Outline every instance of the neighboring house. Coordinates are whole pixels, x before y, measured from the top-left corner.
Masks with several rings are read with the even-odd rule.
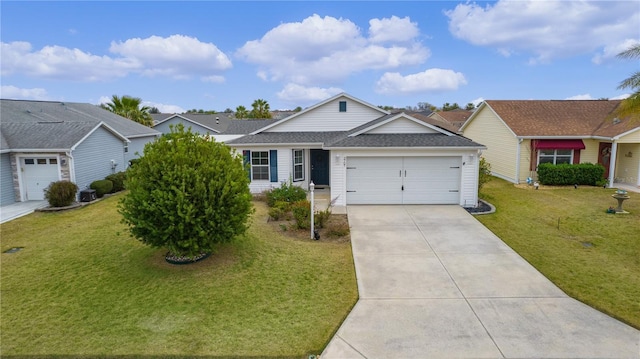
[[[226,143],[242,154],[250,169],[250,188],[253,193],[259,193],[289,181],[306,189],[312,181],[317,187],[329,187],[334,206],[343,206],[350,204],[455,204],[467,207],[476,207],[478,199],[478,158],[484,146],[403,113],[391,113],[344,93],[341,93],[284,119],[272,123],[247,135]]]
[[[274,123],[277,120],[263,119],[235,119],[227,113],[207,114],[152,114],[154,121],[154,129],[162,133],[169,133],[172,125],[182,124],[186,128],[190,128],[194,133],[198,133],[203,135],[208,134],[215,138],[218,142],[226,142],[243,136],[267,125]]]
[[[456,110],[444,111],[440,111],[434,112],[428,116],[435,120],[445,122],[449,124],[454,128],[459,130],[462,125],[467,121],[474,112],[475,111],[471,111],[462,109],[454,109]]]
[[[130,160],[137,157],[136,153],[142,153],[145,144],[153,140],[160,135],[157,131],[115,114],[92,104],[37,101],[7,100],[0,100],[0,155],[1,205],[30,200],[44,200],[44,189],[52,182],[60,180],[68,180],[77,184],[80,190],[85,189],[95,180],[103,179],[109,174],[125,170]]]
[[[514,183],[523,183],[529,177],[535,179],[538,164],[547,162],[552,163],[598,163],[604,165],[610,186],[615,182],[640,186],[640,123],[624,119],[613,118],[614,109],[620,104],[619,100],[489,100],[484,102],[461,128],[464,136],[487,145],[487,149],[483,154],[491,166],[492,174]]]
[[[441,118],[431,117],[433,116],[428,116],[422,113],[408,113],[413,117],[420,120],[435,126],[437,126],[450,132],[457,133],[459,130],[459,126],[455,126],[449,122]]]

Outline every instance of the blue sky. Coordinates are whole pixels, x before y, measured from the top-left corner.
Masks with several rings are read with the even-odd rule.
[[[638,62],[618,59],[614,55],[640,41],[640,1],[628,1],[519,0],[490,2],[428,1],[253,2],[239,1],[156,2],[152,1],[126,2],[1,2],[1,98],[100,103],[115,95],[133,95],[164,112],[182,112],[192,108],[221,111],[241,105],[249,108],[254,99],[266,99],[273,110],[309,106],[343,91],[372,104],[404,107],[426,102],[439,106],[446,102],[464,104],[485,99],[574,99],[623,98],[630,92],[616,89],[619,82],[638,70]]]

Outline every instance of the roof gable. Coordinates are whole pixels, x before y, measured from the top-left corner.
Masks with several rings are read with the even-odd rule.
[[[403,113],[397,114],[390,114],[369,122],[350,131],[349,137],[357,136],[361,134],[398,134],[421,133],[439,133],[449,135],[452,133],[447,132],[442,129]]]
[[[262,132],[299,132],[346,131],[384,115],[390,113],[366,102],[351,96],[345,93],[341,93],[297,113],[256,131],[251,134],[256,134]],[[339,103],[343,101],[346,103],[346,111],[340,111]]]

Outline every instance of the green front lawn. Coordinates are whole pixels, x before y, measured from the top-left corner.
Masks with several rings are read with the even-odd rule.
[[[98,356],[104,355],[191,356],[259,356],[305,358],[309,354],[319,354],[357,300],[357,289],[350,243],[343,243],[292,239],[279,233],[266,223],[267,209],[265,203],[257,202],[250,231],[236,242],[222,246],[218,252],[205,260],[192,265],[178,266],[165,263],[163,250],[148,248],[130,237],[121,223],[115,208],[120,194],[84,208],[60,213],[37,213],[3,224],[1,230],[1,251],[16,247],[25,247],[19,253],[1,254],[1,355],[49,355]]]
[[[606,210],[611,206],[617,207],[617,202],[611,196],[616,190],[584,186],[535,190],[531,187],[514,185],[499,179],[494,179],[482,189],[481,197],[497,207],[496,214],[477,216],[479,220],[540,271],[569,295],[635,327],[640,329],[640,193],[630,193],[630,198],[622,207],[631,214],[607,214]]]

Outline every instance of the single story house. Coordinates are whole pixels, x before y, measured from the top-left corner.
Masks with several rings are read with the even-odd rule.
[[[0,123],[0,205],[31,200],[44,200],[44,190],[52,182],[60,180],[68,180],[77,184],[80,190],[88,188],[91,182],[104,178],[109,174],[125,170],[128,166],[130,160],[142,153],[145,144],[156,139],[160,133],[152,129],[120,116],[92,104],[59,102],[13,100],[1,99],[0,104],[0,115],[2,119]]]
[[[163,134],[170,133],[171,126],[181,124],[186,128],[190,128],[194,133],[198,133],[203,135],[208,134],[215,138],[219,142],[226,142],[243,136],[267,125],[274,123],[277,120],[267,119],[236,119],[232,117],[227,113],[205,114],[188,113],[184,114],[151,114],[154,121],[153,128]]]
[[[605,175],[612,187],[617,182],[640,187],[640,123],[627,119],[615,119],[614,112],[621,100],[486,100],[475,112],[460,129],[464,136],[487,145],[487,150],[482,154],[490,164],[494,175],[514,183],[524,183],[528,178],[537,179],[536,172],[539,163],[598,163],[603,165],[606,171]]]
[[[242,154],[250,169],[250,188],[253,193],[259,193],[289,181],[306,189],[312,181],[316,187],[329,188],[335,206],[343,206],[351,204],[455,204],[467,207],[476,207],[478,202],[478,159],[484,146],[451,132],[417,119],[405,113],[391,113],[347,94],[341,93],[283,119],[278,120],[237,139],[229,140],[227,144]]]

